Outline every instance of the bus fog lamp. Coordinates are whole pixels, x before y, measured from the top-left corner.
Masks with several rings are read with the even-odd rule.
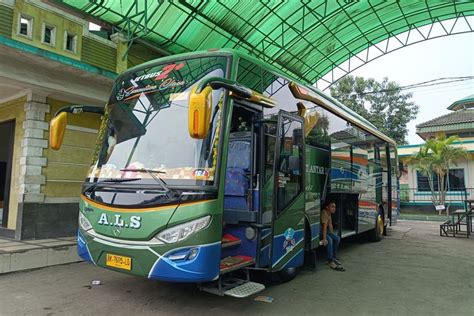
[[[182,249],[167,256],[167,258],[173,261],[178,262],[186,260],[192,260],[197,256],[199,252],[199,248],[189,248],[187,249]]]
[[[79,212],[79,224],[81,228],[85,231],[91,230],[92,226],[90,222],[82,213],[83,212]]]
[[[187,256],[187,260],[191,260],[195,258],[197,256],[198,252],[198,248],[193,248],[189,251],[189,255]]]
[[[175,243],[184,240],[193,234],[207,227],[210,221],[211,217],[209,214],[208,216],[195,220],[179,225],[170,228],[163,231],[156,236],[158,239],[166,243]]]

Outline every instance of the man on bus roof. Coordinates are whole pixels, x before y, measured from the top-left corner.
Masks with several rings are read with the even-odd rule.
[[[339,271],[346,271],[342,266],[341,262],[337,259],[336,255],[339,245],[340,241],[340,237],[335,234],[334,233],[332,221],[332,214],[334,214],[336,210],[336,205],[334,201],[328,201],[323,204],[323,209],[321,213],[321,219],[322,235],[321,244],[326,247],[327,252],[328,264],[331,269]]]

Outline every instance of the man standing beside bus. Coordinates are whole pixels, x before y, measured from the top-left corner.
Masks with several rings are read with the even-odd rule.
[[[338,259],[336,257],[337,250],[339,246],[340,241],[340,237],[335,234],[334,233],[332,221],[332,216],[336,211],[336,205],[334,201],[330,201],[325,203],[323,209],[321,213],[321,219],[322,235],[321,244],[326,247],[328,260],[328,264],[331,269],[339,271],[345,271]]]

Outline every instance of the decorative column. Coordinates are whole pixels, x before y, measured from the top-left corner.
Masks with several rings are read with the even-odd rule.
[[[20,175],[20,202],[27,202],[40,203],[44,202],[44,194],[40,188],[45,184],[45,177],[42,172],[42,168],[47,165],[47,158],[43,156],[43,149],[48,147],[47,132],[50,126],[45,120],[45,114],[50,112],[50,107],[46,102],[46,97],[36,94],[30,93],[27,97],[27,102],[25,103],[24,110],[26,115],[23,123],[24,137],[21,142],[22,148],[22,155],[20,159],[21,170]]]
[[[120,33],[115,33],[110,36],[113,43],[117,44],[116,55],[116,72],[120,74],[121,73],[128,69],[128,59],[126,53],[127,55],[128,45],[128,40],[126,36],[124,34]]]

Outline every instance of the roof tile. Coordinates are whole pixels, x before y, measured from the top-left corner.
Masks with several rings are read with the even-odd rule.
[[[460,110],[455,112],[449,113],[420,124],[416,125],[416,128],[420,128],[436,126],[445,125],[464,123],[469,123],[474,122],[474,110],[470,109]]]

